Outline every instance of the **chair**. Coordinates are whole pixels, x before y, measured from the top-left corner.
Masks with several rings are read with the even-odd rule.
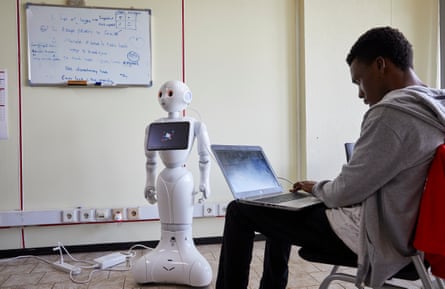
[[[357,267],[357,256],[343,256],[335,255],[335,251],[329,255],[321,253],[314,249],[305,247],[301,247],[298,252],[301,257],[306,261],[333,265],[333,268],[330,273],[322,282],[319,287],[319,289],[327,289],[333,281],[341,281],[355,284],[356,276],[352,274],[339,272],[340,267]],[[391,278],[413,281],[420,279],[424,289],[435,289],[433,288],[445,289],[442,279],[436,277],[436,282],[433,283],[429,273],[429,264],[425,261],[423,261],[423,254],[419,251],[411,257],[412,262],[401,270]],[[347,162],[350,158],[354,147],[354,143],[345,143],[345,147]],[[401,288],[399,287],[385,282],[384,287],[391,288]]]
[[[341,281],[355,284],[356,276],[352,274],[339,272],[340,267],[357,267],[357,261],[350,258],[344,258],[344,256],[335,256],[335,253],[331,255],[321,254],[312,249],[301,247],[297,253],[305,260],[311,262],[333,265],[332,269],[328,276],[323,280],[318,289],[327,289],[333,281]],[[424,289],[432,289],[436,288],[433,284],[433,282],[430,277],[427,268],[429,267],[428,263],[424,263],[420,254],[420,253],[411,256],[412,263],[405,267],[391,278],[412,281],[420,279]],[[390,288],[400,288],[400,287],[386,282],[383,287]],[[438,278],[437,283],[439,289],[444,289],[442,282]]]

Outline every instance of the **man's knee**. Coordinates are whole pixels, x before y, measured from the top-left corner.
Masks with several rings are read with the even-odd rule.
[[[233,216],[237,215],[238,207],[238,203],[235,199],[228,204],[228,205],[226,209],[226,214],[225,212],[226,218],[230,218],[228,217]]]

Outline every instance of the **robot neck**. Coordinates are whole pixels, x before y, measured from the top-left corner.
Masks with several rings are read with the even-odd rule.
[[[182,113],[181,111],[177,111],[175,112],[169,112],[168,114],[168,118],[173,119],[180,118],[182,117]]]

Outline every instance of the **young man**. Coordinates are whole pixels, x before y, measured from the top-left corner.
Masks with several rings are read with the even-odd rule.
[[[372,287],[378,287],[410,262],[409,255],[415,252],[412,243],[419,205],[428,169],[437,147],[445,141],[445,91],[427,88],[416,75],[413,69],[412,46],[399,31],[390,27],[373,28],[363,34],[352,47],[347,57],[353,83],[359,87],[358,96],[370,107],[363,117],[360,136],[356,142],[352,157],[335,179],[317,182],[305,181],[295,183],[291,191],[303,189],[321,199],[323,203],[296,212],[248,205],[233,201],[228,206],[216,286],[217,289],[228,289],[247,288],[254,236],[254,232],[260,232],[267,238],[264,261],[264,270],[260,285],[261,289],[274,289],[285,288],[287,283],[289,253],[292,244],[317,250],[320,254],[334,252],[338,255],[358,260],[358,284],[364,283]]]

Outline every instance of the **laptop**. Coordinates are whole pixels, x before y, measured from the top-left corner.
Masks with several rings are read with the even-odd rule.
[[[255,205],[273,207],[291,210],[299,210],[305,207],[320,203],[321,201],[315,197],[305,192],[284,192],[282,187],[267,159],[265,154],[260,146],[236,145],[219,145],[213,144],[211,149],[230,189],[234,197],[237,201]]]

